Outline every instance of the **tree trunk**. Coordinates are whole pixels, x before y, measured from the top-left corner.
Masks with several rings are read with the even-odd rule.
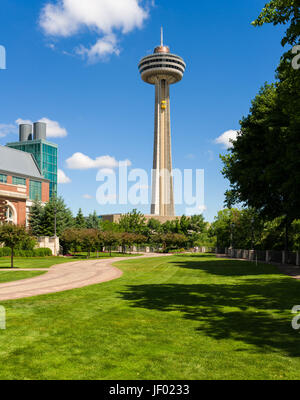
[[[285,251],[288,251],[289,249],[289,220],[288,216],[286,216],[285,221]]]
[[[112,255],[112,246],[110,246],[110,258]]]
[[[11,268],[14,268],[14,248],[11,248]]]

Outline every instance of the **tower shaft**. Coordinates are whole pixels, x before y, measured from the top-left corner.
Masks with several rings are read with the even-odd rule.
[[[164,216],[175,216],[172,170],[171,141],[170,107],[170,85],[167,79],[157,78],[155,85],[155,118],[154,141],[153,181],[152,192],[152,197],[151,214],[154,214]]]

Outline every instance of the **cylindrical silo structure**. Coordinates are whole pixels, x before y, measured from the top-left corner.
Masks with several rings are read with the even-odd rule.
[[[19,141],[21,142],[30,140],[32,133],[32,125],[30,124],[20,124],[19,127]]]
[[[35,123],[34,124],[34,140],[37,140],[46,139],[46,127],[47,127],[46,123],[41,122],[37,122]]]

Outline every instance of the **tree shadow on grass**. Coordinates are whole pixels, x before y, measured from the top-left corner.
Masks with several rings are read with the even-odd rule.
[[[191,260],[186,260],[182,261],[180,260],[172,261],[171,263],[180,268],[190,269],[202,271],[215,275],[230,276],[262,275],[273,274],[280,274],[277,266],[266,264],[259,264],[256,266],[255,262],[244,261],[228,259],[217,259],[214,257],[211,259],[204,260],[200,258]]]
[[[281,351],[292,357],[300,357],[300,334],[291,328],[291,321],[294,315],[289,312],[295,304],[299,303],[299,285],[296,281],[280,279],[275,281],[266,279],[258,285],[257,280],[251,280],[246,283],[233,285],[209,284],[151,284],[127,286],[125,291],[119,293],[123,299],[130,302],[131,307],[168,312],[179,312],[184,319],[200,322],[195,331],[219,340],[230,338],[257,346],[262,352]]]

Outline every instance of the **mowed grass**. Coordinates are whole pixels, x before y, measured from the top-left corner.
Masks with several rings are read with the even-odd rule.
[[[218,259],[210,255],[198,256],[175,256],[123,261],[115,264],[125,272],[120,279],[75,290],[20,300],[1,302],[7,311],[7,331],[0,331],[0,379],[231,379],[300,379],[300,332],[292,329],[291,321],[294,316],[291,312],[293,306],[300,303],[300,282],[279,273],[276,267],[233,260]]]
[[[22,257],[14,257],[14,268],[49,268],[54,265],[59,264],[70,262],[83,260],[87,260],[87,254],[88,253],[80,253],[73,256],[67,257],[54,257],[56,256],[48,257],[34,257],[30,258]],[[11,264],[11,260],[10,257],[0,257],[0,270],[10,268]],[[110,258],[109,253],[100,253],[99,251],[98,257],[95,252],[90,254],[92,255],[88,259],[99,259]],[[117,253],[112,253],[112,257],[123,257],[136,256],[136,255]]]
[[[10,272],[0,271],[0,284],[3,283],[14,281],[36,277],[45,273],[46,272],[38,271],[16,271]]]

